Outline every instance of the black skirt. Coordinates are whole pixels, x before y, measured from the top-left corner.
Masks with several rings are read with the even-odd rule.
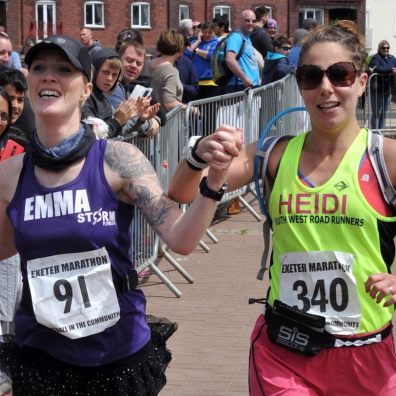
[[[165,371],[171,359],[171,353],[166,347],[166,340],[177,330],[177,324],[165,319],[148,315],[147,319],[152,333],[151,341],[139,351],[131,356],[103,366],[93,367],[84,367],[67,364],[58,360],[38,349],[26,347],[20,348],[13,342],[5,342],[0,345],[0,368],[8,374],[12,380],[13,388],[13,396],[61,396],[66,395],[97,396],[152,396],[157,395],[166,383]]]

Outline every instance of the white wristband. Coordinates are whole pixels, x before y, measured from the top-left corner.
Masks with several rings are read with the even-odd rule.
[[[183,156],[184,158],[188,163],[191,168],[195,170],[202,170],[208,167],[208,164],[203,160],[199,161],[199,157],[195,154],[195,156],[194,157],[194,153],[196,149],[197,141],[201,139],[203,137],[201,136],[192,136],[189,140],[183,151]]]

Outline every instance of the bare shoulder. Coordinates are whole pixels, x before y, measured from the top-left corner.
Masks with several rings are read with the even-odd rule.
[[[384,142],[383,146],[384,150],[384,157],[389,176],[392,182],[392,185],[396,187],[396,139],[388,138],[384,137]]]
[[[104,157],[105,164],[109,167],[110,170],[122,179],[126,179],[143,177],[146,175],[155,173],[153,168],[143,153],[135,146],[129,143],[116,141],[108,141]]]
[[[23,164],[24,153],[15,157],[13,157],[4,162],[0,162],[0,199],[3,201],[10,202],[15,193],[15,192]]]

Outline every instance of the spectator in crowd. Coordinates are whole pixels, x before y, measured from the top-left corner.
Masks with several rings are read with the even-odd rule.
[[[118,55],[113,49],[101,48],[90,54],[94,70],[93,81],[93,90],[89,97],[84,104],[82,110],[82,120],[86,121],[89,117],[98,118],[104,121],[108,127],[107,137],[112,138],[118,135],[122,134],[122,128],[131,118],[131,121],[128,125],[128,131],[133,130],[132,126],[132,122],[135,122],[135,128],[139,133],[143,137],[150,128],[150,123],[146,120],[146,116],[154,117],[160,105],[154,105],[152,109],[148,109],[144,108],[145,102],[150,99],[129,99],[121,103],[119,107],[114,111],[107,97],[111,91],[115,88],[121,76],[122,70],[122,64]]]
[[[288,56],[289,64],[292,66],[297,67],[298,59],[301,48],[302,43],[305,37],[309,34],[308,30],[300,28],[298,28],[297,30],[296,28],[293,38],[293,43],[292,47]]]
[[[175,65],[179,73],[179,77],[183,85],[183,93],[182,102],[186,104],[191,101],[197,98],[199,92],[198,83],[198,77],[194,66],[190,58],[185,55],[183,50],[183,54],[176,60]],[[184,41],[184,51],[189,45],[187,38],[183,35]]]
[[[225,88],[225,92],[234,92],[244,90],[244,89],[260,85],[260,74],[255,51],[250,39],[250,35],[253,31],[256,16],[252,10],[244,10],[240,16],[240,31],[231,33],[227,40],[226,57],[226,63],[228,67],[234,75],[233,76]],[[243,48],[243,52],[239,59],[236,59],[241,48]]]
[[[4,67],[10,67],[10,62],[12,54],[12,46],[11,41],[6,33],[2,32],[0,32],[0,65]]]
[[[377,53],[373,55],[369,64],[370,71],[379,74],[370,78],[370,88],[371,108],[372,112],[370,125],[372,129],[381,129],[384,127],[387,114],[391,101],[391,93],[392,77],[395,78],[396,72],[396,58],[390,54],[390,43],[386,40],[381,40],[378,45]]]
[[[185,40],[182,34],[174,30],[169,30],[161,32],[157,44],[157,51],[162,55],[155,58],[148,64],[147,71],[148,75],[152,78],[151,84],[156,96],[165,110],[168,112],[174,108],[180,106],[183,108],[187,107],[182,103],[183,91],[183,85],[180,79],[178,70],[175,66],[176,60],[181,56],[185,46]]]
[[[19,301],[21,289],[21,277],[19,255],[15,255],[6,259],[0,261],[0,277],[2,284],[0,291],[0,342],[7,342],[15,337],[14,330],[14,317]],[[12,104],[7,92],[4,88],[0,88],[0,161],[6,160],[23,152],[23,145],[25,143],[20,141],[20,134],[15,134],[15,131],[11,131],[12,109]],[[10,378],[5,372],[0,369],[0,395],[4,395],[11,396],[12,382]]]
[[[269,18],[267,22],[266,29],[272,41],[275,40],[275,39],[278,34],[278,29],[277,22],[275,19],[271,18]]]
[[[25,56],[28,51],[32,46],[36,44],[36,39],[34,34],[34,36],[29,33],[28,37],[26,37],[25,41],[21,50],[21,55]]]
[[[127,41],[120,45],[119,54],[123,67],[123,76],[121,80],[108,98],[114,109],[118,108],[120,104],[129,98],[136,85],[140,85],[146,87],[152,87],[151,82],[151,77],[142,74],[145,63],[146,50],[143,45],[137,41]],[[160,126],[165,125],[166,121],[166,112],[161,106],[155,117],[149,121],[151,125],[150,129],[147,133],[151,136],[158,132]],[[153,90],[151,97],[150,105],[160,102],[159,101]],[[124,127],[124,129],[127,127],[128,123]],[[127,133],[124,130],[122,134]]]
[[[91,92],[91,67],[89,54],[79,41],[63,36],[51,36],[33,47],[27,54],[29,94],[37,125],[29,153],[0,163],[0,260],[20,252],[24,287],[21,304],[16,314],[16,341],[0,346],[0,365],[11,376],[15,395],[121,395],[126,396],[157,395],[166,383],[165,370],[172,356],[166,348],[166,339],[177,329],[174,323],[159,322],[157,331],[146,322],[146,298],[137,283],[132,261],[134,243],[131,224],[137,209],[148,221],[153,229],[171,249],[182,254],[190,254],[211,222],[217,201],[211,198],[210,189],[218,190],[224,183],[228,167],[213,169],[206,180],[206,188],[184,215],[163,191],[153,168],[145,156],[133,144],[96,138],[88,126],[81,122],[81,106]]]
[[[24,147],[26,146],[31,137],[31,135],[34,129],[34,115],[31,109],[29,101],[26,95],[28,87],[26,79],[24,75],[20,70],[9,68],[0,71],[0,86],[6,90],[12,105],[12,116],[10,130],[16,138],[15,140]]]
[[[303,20],[301,28],[302,28],[309,31],[309,32],[315,30],[319,25],[319,24],[317,20],[313,18],[307,18]]]
[[[141,44],[143,45],[143,38],[141,33],[139,30],[131,28],[128,28],[121,30],[118,34],[116,39],[115,50],[118,54],[121,45],[125,42],[130,41],[136,41]]]
[[[10,138],[8,132],[11,126],[12,118],[12,106],[10,98],[6,91],[4,87],[0,87],[0,157],[3,150],[9,138]]]
[[[202,30],[202,26],[201,22],[197,21],[193,21],[192,23],[193,27],[193,39],[192,37],[189,41],[191,45],[195,40],[196,40],[201,37]]]
[[[91,29],[87,28],[80,28],[80,42],[87,48],[90,55],[95,51],[101,48],[100,42],[98,40],[94,39],[92,33]]]
[[[12,68],[19,70],[21,70],[24,74],[25,75],[27,74],[27,70],[23,68],[19,54],[15,51],[12,50],[11,55],[9,61],[9,66]],[[4,26],[0,26],[0,33],[3,33],[4,36],[9,37],[5,30]]]
[[[192,44],[192,42],[196,41],[197,37],[195,35],[194,37],[194,32],[193,21],[190,19],[186,18],[179,21],[179,26],[178,30],[183,36],[187,37],[189,44]]]
[[[221,40],[229,35],[229,22],[227,17],[223,16],[217,15],[212,21],[214,25],[214,31],[218,41],[222,41]]]
[[[274,45],[274,52],[268,52],[265,61],[264,70],[263,72],[264,84],[268,84],[278,80],[295,71],[295,67],[289,64],[288,56],[290,52],[291,48],[291,42],[287,37],[283,36],[279,36],[273,41]]]
[[[219,94],[219,89],[212,79],[212,73],[211,62],[213,53],[217,45],[218,41],[215,35],[215,25],[211,22],[205,22],[201,24],[202,33],[201,38],[194,42],[194,44],[190,47],[194,50],[191,55],[193,64],[197,73],[199,82],[199,99],[216,96]]]
[[[256,17],[252,10],[245,10],[241,13],[239,25],[240,31],[231,33],[228,39],[226,49],[226,63],[228,67],[234,74],[225,88],[222,88],[222,93],[227,93],[241,91],[245,89],[260,85],[261,82],[259,65],[257,61],[257,52],[250,39],[250,35],[252,34]],[[227,214],[233,215],[240,213],[240,206],[239,199],[235,198],[227,205]],[[241,56],[237,59],[239,53],[241,48],[244,48]]]
[[[312,129],[286,140],[271,141],[275,148],[271,151],[268,142],[253,143],[244,148],[233,162],[228,173],[229,189],[242,188],[253,182],[255,164],[258,156],[263,157],[258,169],[263,188],[257,194],[265,194],[269,220],[273,229],[269,281],[264,314],[260,313],[251,336],[249,371],[249,390],[251,395],[324,395],[329,396],[352,395],[392,396],[396,394],[396,363],[392,322],[396,300],[396,276],[392,270],[395,258],[394,239],[396,232],[394,206],[388,204],[378,185],[378,179],[367,154],[369,131],[359,125],[356,115],[357,101],[366,88],[367,75],[364,71],[365,39],[345,25],[335,24],[317,28],[304,41],[296,74],[298,86],[311,120]],[[223,126],[220,131],[199,141],[194,148],[195,164],[199,158],[210,164],[228,161],[229,149],[241,145],[240,130]],[[171,180],[168,194],[178,202],[187,202],[195,195],[203,172],[187,165],[192,156],[186,155]],[[387,175],[392,186],[396,187],[396,143],[394,139],[384,138],[383,148]],[[326,201],[331,195],[335,206]]]
[[[255,24],[252,32],[250,36],[251,42],[258,52],[259,51],[264,60],[268,51],[273,52],[273,44],[271,39],[267,31],[268,30],[263,27],[266,26],[269,19],[269,9],[264,6],[256,7],[254,11],[256,18]]]

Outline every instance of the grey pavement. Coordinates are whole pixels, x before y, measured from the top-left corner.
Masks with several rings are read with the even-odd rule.
[[[263,244],[261,235],[262,223],[257,221],[245,208],[240,213],[225,220],[213,223],[211,230],[220,241],[215,245],[206,235],[203,239],[211,249],[207,254],[199,246],[190,256],[182,256],[172,253],[179,263],[194,279],[194,283],[190,284],[164,259],[160,260],[159,267],[182,292],[182,296],[178,299],[154,274],[140,283],[148,299],[147,313],[167,318],[178,323],[179,328],[167,343],[173,354],[173,359],[167,370],[168,383],[159,396],[186,396],[195,395],[220,396],[224,395],[235,396],[248,395],[248,363],[250,334],[257,318],[262,310],[262,305],[258,304],[248,305],[248,298],[253,297],[263,297],[265,292],[265,283],[256,279]],[[259,212],[258,205],[251,194],[246,196],[247,200],[253,203],[253,207]]]

